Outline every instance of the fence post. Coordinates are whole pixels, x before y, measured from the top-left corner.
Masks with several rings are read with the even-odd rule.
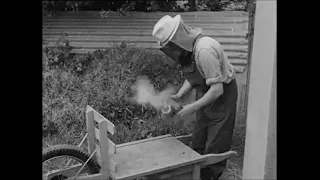
[[[252,54],[252,46],[254,34],[254,26],[255,18],[254,20],[255,10],[255,5],[254,1],[256,0],[247,0],[248,4],[247,6],[249,13],[248,32],[246,36],[246,39],[248,39],[248,56],[247,63],[246,88],[245,94],[244,101],[243,109],[246,110],[245,112],[244,118],[246,121],[247,115],[248,95],[248,94],[250,83],[250,79],[249,81],[251,68]]]
[[[256,7],[255,22],[254,26],[255,32],[255,36],[252,45],[252,59],[255,59],[251,62],[250,83],[248,98],[248,102],[246,134],[243,173],[242,179],[248,180],[267,179],[276,179],[276,120],[277,122],[276,115],[277,111],[276,106],[276,0],[271,1],[256,1]]]

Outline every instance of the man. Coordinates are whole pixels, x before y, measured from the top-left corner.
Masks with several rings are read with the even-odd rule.
[[[238,94],[234,68],[229,62],[227,57],[221,45],[215,40],[202,34],[201,30],[192,28],[185,24],[179,15],[172,17],[166,15],[159,20],[155,25],[153,31],[153,36],[157,39],[160,46],[160,50],[176,62],[181,65],[186,79],[177,94],[170,96],[174,99],[181,99],[187,92],[193,88],[197,89],[197,100],[190,104],[185,105],[177,114],[180,116],[190,115],[196,112],[196,123],[193,131],[192,144],[194,150],[201,154],[216,153],[222,153],[229,150],[232,142],[233,131],[235,122],[237,98]],[[226,160],[208,167],[201,169],[201,180],[217,180],[226,168]]]

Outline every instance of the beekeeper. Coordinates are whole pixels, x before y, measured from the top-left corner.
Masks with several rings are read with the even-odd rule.
[[[237,98],[238,94],[237,89],[237,84],[235,78],[235,71],[233,67],[230,63],[220,43],[210,37],[203,35],[200,29],[192,28],[184,23],[180,15],[173,17],[166,15],[159,20],[155,25],[153,31],[153,36],[158,40],[159,48],[163,52],[177,63],[181,65],[186,80],[180,89],[177,94],[170,96],[174,99],[181,99],[190,89],[195,88],[197,92],[196,101],[190,104],[185,105],[177,114],[180,116],[190,115],[196,112],[196,122],[192,136],[192,145],[194,150],[201,154],[216,153],[222,153],[230,150],[235,122]],[[201,180],[217,180],[226,168],[226,160],[202,169],[201,170]]]

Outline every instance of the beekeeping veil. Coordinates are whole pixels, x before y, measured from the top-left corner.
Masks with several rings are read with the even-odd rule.
[[[153,31],[153,35],[158,41],[158,43],[163,50],[167,55],[171,57],[170,52],[170,48],[165,48],[165,47],[170,41],[176,45],[187,51],[192,52],[193,50],[193,44],[195,40],[198,35],[202,34],[201,30],[199,29],[192,28],[184,23],[180,15],[177,15],[173,18],[167,15],[163,17],[155,24]]]

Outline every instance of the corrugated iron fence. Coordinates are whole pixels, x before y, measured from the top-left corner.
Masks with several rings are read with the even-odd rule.
[[[54,17],[49,17],[43,16],[43,38],[49,42],[49,46],[53,46],[60,37],[62,33],[68,33],[68,40],[76,53],[84,53],[96,50],[111,47],[115,44],[119,44],[124,41],[135,46],[146,48],[157,48],[156,40],[152,36],[152,30],[155,23],[163,16],[167,14],[173,16],[179,13],[163,12],[154,12],[150,13],[138,12],[129,13],[125,16],[120,16],[115,12],[105,13],[106,17],[102,18],[100,12],[57,12]],[[248,52],[248,42],[245,38],[248,28],[248,14],[244,12],[213,12],[203,11],[201,12],[186,12],[180,13],[184,22],[192,27],[201,28],[205,34],[215,39],[221,43],[227,54],[231,62],[235,67],[237,71],[237,77],[239,89],[238,114],[237,124],[243,124],[244,120],[242,117],[245,110],[244,104],[246,87],[246,72]]]

